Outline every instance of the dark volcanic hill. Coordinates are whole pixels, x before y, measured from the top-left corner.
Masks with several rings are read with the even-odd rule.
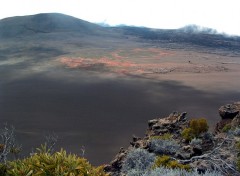
[[[20,36],[28,35],[32,35],[40,33],[66,32],[76,32],[84,34],[95,34],[104,30],[101,26],[82,20],[69,16],[61,14],[55,13],[42,13],[44,14],[39,14],[35,15],[27,16],[12,17],[4,19],[0,21],[0,37],[5,38]]]
[[[111,46],[114,44],[110,44],[113,40],[118,42],[121,35],[110,28],[104,28],[99,25],[95,24],[70,16],[62,14],[56,13],[45,13],[36,15],[24,16],[12,17],[0,20],[0,59],[8,58],[10,56],[19,58],[22,57],[31,57],[49,59],[49,57],[54,57],[68,53],[72,53],[79,50],[79,48],[102,47],[102,48]]]

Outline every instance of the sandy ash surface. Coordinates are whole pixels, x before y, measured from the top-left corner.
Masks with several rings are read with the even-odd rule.
[[[193,51],[147,47],[133,47],[129,48],[106,49],[96,48],[82,48],[74,50],[74,54],[62,53],[49,59],[42,59],[23,56],[19,59],[13,55],[10,60],[0,60],[0,67],[1,76],[0,85],[0,123],[8,122],[16,127],[18,142],[22,144],[27,153],[44,142],[44,135],[54,131],[59,137],[57,148],[63,147],[69,151],[79,154],[81,153],[81,146],[85,146],[86,152],[85,157],[96,165],[110,162],[121,146],[128,146],[132,134],[142,136],[147,126],[147,121],[153,118],[166,116],[173,111],[188,111],[188,117],[206,117],[211,125],[219,119],[218,106],[240,100],[240,57]]]

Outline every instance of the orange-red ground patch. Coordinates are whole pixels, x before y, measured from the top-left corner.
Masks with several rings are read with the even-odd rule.
[[[60,62],[70,68],[86,68],[90,70],[101,71],[107,70],[111,72],[122,74],[132,74],[136,75],[147,74],[161,73],[178,72],[190,72],[199,73],[217,71],[225,71],[224,67],[215,66],[197,63],[194,64],[189,62],[175,62],[161,61],[161,57],[165,56],[174,55],[173,52],[164,51],[157,48],[149,48],[145,49],[139,48],[128,50],[118,50],[110,53],[110,55],[97,58],[73,57],[63,57],[59,59]],[[151,60],[150,58],[159,59],[155,61]]]

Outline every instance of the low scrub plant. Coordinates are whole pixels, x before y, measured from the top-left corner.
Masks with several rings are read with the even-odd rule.
[[[138,149],[134,149],[129,152],[126,157],[122,165],[122,172],[128,175],[128,176],[133,175],[135,174],[136,176],[139,174],[143,174],[147,169],[151,168],[155,160],[155,155],[151,153],[144,149],[140,149],[140,148]]]
[[[174,154],[180,149],[180,145],[174,141],[172,140],[155,139],[154,139],[150,141],[150,150],[157,154],[161,155],[165,154],[166,155],[170,155]]]
[[[190,143],[191,146],[197,146],[201,145],[203,141],[202,140],[202,139],[197,138],[193,138]]]
[[[204,132],[202,136],[203,140],[206,140],[210,141],[214,140],[214,137],[212,133],[210,132],[205,132],[205,134]]]
[[[203,118],[199,118],[201,119],[192,119],[189,123],[189,128],[185,128],[182,132],[182,136],[185,140],[189,142],[190,141],[194,138],[200,137],[199,136],[199,135],[205,132],[207,132],[209,127],[207,123],[207,120]]]
[[[175,169],[190,170],[191,167],[188,165],[182,164],[175,160],[171,159],[171,157],[166,155],[164,155],[156,157],[156,159],[153,166],[154,169],[159,167],[163,167],[168,168]]]
[[[207,170],[204,174],[199,174],[197,170],[190,171],[179,169],[174,169],[162,167],[158,167],[143,174],[143,176],[223,176],[220,172],[213,170],[215,171],[211,171]]]

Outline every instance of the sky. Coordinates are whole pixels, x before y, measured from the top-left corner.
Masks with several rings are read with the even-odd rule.
[[[209,27],[215,29],[219,32],[235,35],[240,35],[240,0],[0,0],[0,19],[8,17],[30,15],[40,13],[44,13],[57,12],[73,16],[90,22],[99,23],[105,23],[111,25],[119,25],[121,24],[137,26],[143,26],[152,28],[169,29],[175,29],[191,24],[195,24],[204,27]]]

